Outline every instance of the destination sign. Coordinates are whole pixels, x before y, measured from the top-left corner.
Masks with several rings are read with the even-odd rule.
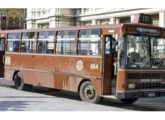
[[[145,28],[137,27],[136,30],[137,32],[144,33],[155,34],[160,35],[160,30],[155,29]]]

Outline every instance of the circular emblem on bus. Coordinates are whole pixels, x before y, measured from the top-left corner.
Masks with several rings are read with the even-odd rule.
[[[77,60],[76,67],[78,71],[82,71],[83,67],[83,63],[80,59],[78,62]]]

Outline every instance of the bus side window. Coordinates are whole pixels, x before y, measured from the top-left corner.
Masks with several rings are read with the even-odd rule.
[[[38,50],[38,53],[53,54],[54,52],[54,32],[52,31],[43,31],[45,32],[40,32],[39,34],[38,45],[37,49],[38,48],[37,52]]]
[[[34,53],[36,46],[35,37],[36,39],[36,33],[34,32],[24,32],[23,34],[21,46],[21,52],[30,53]]]
[[[76,52],[76,43],[75,38],[76,32],[72,30],[67,30],[65,31],[58,31],[57,35],[56,50],[56,54],[61,54],[70,55],[74,55]]]
[[[78,50],[78,55],[89,55],[98,56],[100,55],[101,47],[100,35],[101,31],[100,29],[92,29],[88,30],[80,30],[79,35]]]
[[[19,45],[20,33],[10,33],[8,34],[7,47],[7,51],[10,52],[19,52]]]

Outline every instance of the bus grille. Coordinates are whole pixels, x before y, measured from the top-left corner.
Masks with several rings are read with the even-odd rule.
[[[165,79],[165,74],[163,73],[129,73],[128,75],[127,73],[127,78],[130,79]]]
[[[136,84],[136,88],[140,89],[144,89],[155,88],[165,88],[165,84],[160,82],[151,82],[153,83],[149,82],[142,82],[144,83],[140,83]]]

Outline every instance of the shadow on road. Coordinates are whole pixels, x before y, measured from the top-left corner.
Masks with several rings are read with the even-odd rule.
[[[35,87],[31,90],[26,91],[29,92],[44,94],[49,96],[1,96],[0,99],[1,97],[5,98],[3,97],[10,98],[52,98],[53,96],[55,97],[59,97],[73,100],[80,101],[80,99],[78,93],[71,92],[67,91],[58,91],[50,89],[38,87]],[[98,105],[109,106],[114,107],[121,108],[129,110],[142,111],[161,111],[165,110],[165,109],[160,109],[160,108],[147,105],[138,103],[136,101],[135,103],[131,105],[127,105],[123,104],[116,100],[112,99],[104,98],[104,100],[103,98],[99,104],[98,102]],[[24,106],[25,105],[29,102],[27,101],[13,101],[13,103],[10,101],[3,101],[5,102],[9,102],[9,106],[7,106],[3,108],[0,109],[0,111],[4,111],[9,107],[13,105],[13,106],[17,106],[17,108],[19,108],[18,105]],[[5,86],[8,87],[15,89],[13,86]],[[3,103],[0,103],[0,107],[1,105]],[[20,108],[19,112],[21,110]]]
[[[108,106],[121,108],[130,110],[141,111],[162,111],[162,110],[158,108],[154,108],[151,106],[149,106],[138,104],[135,102],[134,104],[130,105],[126,105],[122,103],[119,102],[119,101],[112,99],[105,98],[101,100],[98,104],[99,105]],[[65,98],[73,100],[80,101],[80,97],[79,97],[78,93],[67,91],[63,91],[47,90],[46,89],[44,90],[39,88],[35,89],[35,88],[32,90],[28,92],[32,92],[39,93],[43,94],[57,97]]]
[[[23,111],[24,107],[25,109],[27,105],[30,105],[28,104],[32,102],[26,101],[0,101],[0,111]],[[35,102],[39,102],[37,101],[32,101]]]

